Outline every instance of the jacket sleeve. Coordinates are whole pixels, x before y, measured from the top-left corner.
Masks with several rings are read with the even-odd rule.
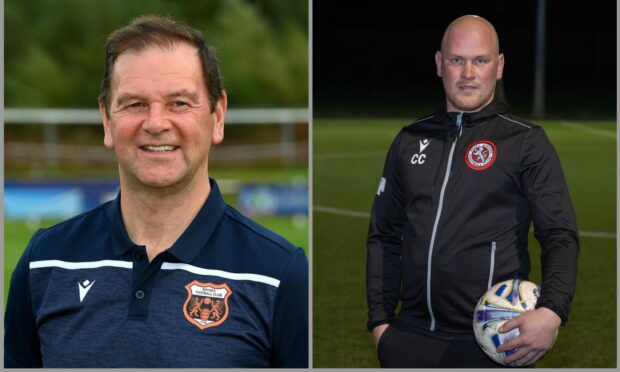
[[[42,358],[39,339],[37,333],[36,321],[32,305],[29,281],[29,268],[31,247],[37,239],[37,233],[35,235],[22,255],[12,275],[8,298],[6,306],[5,317],[4,360],[4,364],[5,368],[31,368],[42,367]]]
[[[272,331],[272,366],[278,368],[308,368],[309,363],[308,350],[309,343],[308,320],[308,262],[305,253],[302,249],[297,249],[293,255],[277,290]]]
[[[405,221],[405,208],[404,197],[399,170],[399,149],[401,136],[399,134],[393,142],[390,148],[386,159],[382,177],[373,203],[367,240],[367,270],[366,275],[368,314],[367,329],[371,330],[378,325],[394,322],[395,317],[395,309],[399,300],[402,274],[401,254],[403,242],[402,238]]]
[[[544,307],[551,309],[560,316],[563,325],[567,322],[570,309],[576,286],[577,266],[579,250],[578,232],[575,215],[563,172],[557,155],[542,128],[536,127],[529,130],[523,145],[521,171],[522,182],[534,224],[534,234],[541,246],[541,262],[542,272],[541,295],[537,303],[537,308]]]

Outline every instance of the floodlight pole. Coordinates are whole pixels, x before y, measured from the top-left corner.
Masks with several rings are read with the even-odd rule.
[[[545,114],[545,68],[546,16],[546,0],[537,0],[537,18],[536,29],[535,52],[534,81],[534,90],[533,95],[534,99],[533,108],[533,115],[536,117],[543,117]]]

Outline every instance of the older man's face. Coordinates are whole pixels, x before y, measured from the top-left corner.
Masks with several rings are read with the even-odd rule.
[[[497,40],[486,26],[474,22],[466,23],[456,25],[449,30],[442,44],[442,51],[435,54],[438,76],[442,78],[447,101],[447,111],[477,112],[491,102],[494,96],[496,83],[502,76],[504,61],[503,55],[498,53]]]
[[[184,43],[179,43],[170,48],[149,47],[141,52],[125,52],[116,61],[112,83],[110,117],[106,115],[104,107],[100,108],[104,121],[104,144],[115,151],[118,159],[121,181],[136,188],[162,188],[187,185],[196,178],[208,179],[208,156],[211,145],[222,141],[226,98],[225,93],[212,113],[196,48]]]

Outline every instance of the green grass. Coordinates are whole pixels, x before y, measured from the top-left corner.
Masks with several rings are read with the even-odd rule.
[[[365,290],[366,240],[369,219],[361,217],[349,217],[322,212],[315,209],[313,213],[313,367],[350,368],[378,367],[371,335],[366,329],[367,313]],[[406,121],[392,120],[315,120],[313,126],[313,156],[314,205],[369,213],[389,144]],[[565,368],[570,367],[607,368],[616,367],[616,239],[582,237],[577,290],[568,325],[561,328],[556,345],[536,366],[541,367]],[[616,232],[616,130],[614,122],[580,122],[575,125],[548,121],[540,122],[560,156],[576,212],[580,231]],[[531,280],[540,284],[539,244],[530,237],[530,253],[532,260]]]

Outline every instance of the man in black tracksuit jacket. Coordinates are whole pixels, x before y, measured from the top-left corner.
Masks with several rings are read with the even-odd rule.
[[[369,312],[368,328],[374,332],[381,365],[387,367],[496,367],[475,344],[472,328],[473,310],[480,296],[494,283],[513,278],[528,278],[530,263],[527,245],[530,222],[534,221],[534,233],[542,248],[542,272],[541,295],[536,309],[506,323],[504,331],[518,327],[522,335],[499,350],[519,349],[509,360],[524,366],[535,362],[552,346],[559,325],[566,323],[575,287],[579,246],[575,216],[558,157],[542,128],[512,115],[509,106],[494,99],[495,81],[502,77],[503,55],[489,57],[483,52],[495,48],[492,25],[480,17],[464,16],[452,23],[446,32],[436,59],[446,92],[447,104],[437,113],[414,122],[402,129],[390,147],[372,210],[368,239],[367,285]],[[470,41],[472,34],[481,33],[492,30],[488,39]],[[400,299],[401,309],[397,318],[394,311]]]

